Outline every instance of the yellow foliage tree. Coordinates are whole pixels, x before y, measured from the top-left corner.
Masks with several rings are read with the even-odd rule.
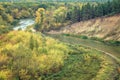
[[[4,34],[3,38],[0,39],[0,43],[3,43],[1,44],[0,45],[0,52],[3,52],[0,55],[0,63],[4,62],[9,61],[8,66],[10,63],[10,67],[12,70],[13,76],[17,77],[22,80],[36,80],[41,79],[40,75],[38,74],[48,74],[52,72],[56,72],[60,70],[61,66],[63,66],[64,62],[65,57],[66,59],[66,55],[68,52],[68,47],[62,43],[61,43],[56,40],[52,39],[48,37],[43,37],[39,34],[29,33],[31,32],[17,31],[11,31],[10,33],[6,34]],[[2,76],[2,78],[5,78],[6,80],[6,75],[0,76]],[[4,55],[5,54],[7,55]]]
[[[3,6],[1,4],[0,6],[0,11],[4,11],[5,10]]]
[[[45,19],[45,9],[43,8],[39,8],[36,12],[36,20],[35,18],[36,25],[35,29],[38,30],[43,30],[44,26],[43,26]]]
[[[9,14],[7,14],[7,21],[10,23],[14,22],[13,21],[13,17]]]
[[[35,20],[37,24],[39,24],[43,23],[45,13],[45,9],[43,8],[39,8],[36,12],[36,19]]]
[[[54,17],[56,22],[64,22],[65,20],[66,15],[67,11],[66,13],[67,9],[64,7],[59,7],[58,9],[54,11],[53,15]]]
[[[0,80],[12,80],[11,75],[12,77],[11,72],[12,71],[7,70],[3,70],[1,71],[0,72]]]
[[[16,8],[17,9],[13,9],[12,12],[12,16],[15,18],[19,19],[20,18],[20,14],[18,9]]]

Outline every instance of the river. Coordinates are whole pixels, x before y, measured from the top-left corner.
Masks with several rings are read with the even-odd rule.
[[[107,52],[115,56],[120,59],[120,46],[114,46],[110,45],[112,46],[108,45],[104,44],[104,43],[92,40],[86,39],[82,39],[73,37],[69,37],[61,35],[48,35],[54,38],[59,39],[61,41],[72,44],[77,44],[85,46],[90,46],[91,48],[95,48],[100,50],[103,51]],[[21,19],[18,26],[15,26],[14,30],[18,30],[20,27],[23,31],[24,30],[28,27],[26,26],[29,26],[35,23],[36,22],[32,19]]]
[[[18,24],[18,25],[13,28],[15,30],[21,29],[24,30],[29,26],[34,24],[36,22],[32,19],[21,19]]]

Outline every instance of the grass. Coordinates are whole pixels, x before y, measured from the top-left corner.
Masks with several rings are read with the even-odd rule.
[[[108,79],[109,80],[113,80],[117,77],[119,76],[115,74],[118,74],[116,70],[116,65],[112,59],[102,54],[102,53],[95,50],[94,50],[80,46],[74,46],[68,45],[71,46],[73,51],[70,52],[68,58],[64,60],[64,65],[59,72],[55,73],[52,73],[48,75],[43,76],[42,79],[45,80],[104,80]],[[112,74],[112,78],[111,76]]]
[[[108,45],[119,46],[120,46],[120,41],[111,40],[107,40],[105,41],[104,39],[96,37],[88,37],[84,35],[71,34],[65,34],[65,33],[61,35],[65,36],[69,36],[83,39],[88,39],[98,41]]]
[[[66,36],[70,36],[79,38],[84,39],[88,39],[88,37],[84,35],[80,35],[70,34],[65,34],[65,33],[61,35]]]

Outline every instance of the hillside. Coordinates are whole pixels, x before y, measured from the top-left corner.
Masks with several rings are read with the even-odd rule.
[[[33,33],[22,31],[12,31],[8,33],[0,36],[0,80],[119,80],[119,74],[117,70],[118,68],[119,70],[118,65],[111,57],[106,55],[99,51],[90,48],[77,45],[72,45],[63,43],[49,37],[44,36],[40,33]]]
[[[103,38],[106,40],[116,40],[120,41],[120,14],[119,14],[117,15],[116,15],[108,17],[104,17],[93,19],[87,21],[83,21],[76,23],[75,23],[71,25],[61,29],[62,30],[56,31],[50,31],[50,33],[69,33],[73,34],[72,33],[81,35],[85,35],[90,37],[94,37]]]

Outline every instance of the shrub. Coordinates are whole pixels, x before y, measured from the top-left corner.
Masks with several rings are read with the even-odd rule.
[[[11,72],[8,70],[3,70],[1,71],[0,72],[0,80],[7,80],[10,79],[8,80],[12,79],[10,78],[11,76]]]

